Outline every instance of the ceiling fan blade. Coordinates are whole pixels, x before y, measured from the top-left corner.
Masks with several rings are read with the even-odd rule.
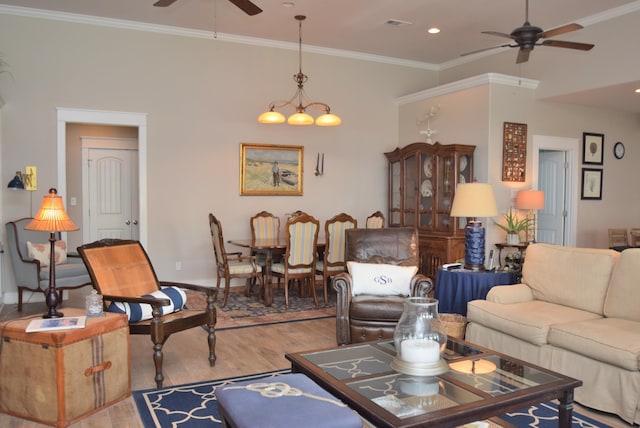
[[[494,49],[508,47],[514,47],[517,45],[506,44],[502,44],[504,45],[494,46],[490,47],[472,51],[461,54],[460,56],[465,56],[474,54]]]
[[[258,14],[262,12],[262,9],[257,6],[249,0],[228,0],[242,10],[247,14],[251,16]]]
[[[594,46],[594,44],[591,44],[575,42],[556,40],[546,40],[541,43],[541,45],[546,46],[566,48],[587,51],[591,50]]]
[[[576,23],[572,23],[552,29],[541,32],[543,33],[538,34],[539,38],[547,38],[552,37],[574,31],[584,28],[582,25]]]
[[[512,39],[512,36],[508,34],[500,32],[492,31],[483,31],[482,34],[487,34],[496,36],[501,37]]]
[[[160,7],[167,7],[173,4],[176,0],[158,0],[157,2],[153,4],[153,6]]]
[[[520,48],[518,54],[516,64],[520,64],[528,61],[530,53],[532,49],[530,49]]]

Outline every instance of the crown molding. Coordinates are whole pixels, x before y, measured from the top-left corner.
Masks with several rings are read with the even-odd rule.
[[[539,84],[538,80],[529,79],[496,73],[487,73],[453,82],[397,98],[395,101],[397,105],[401,105],[413,102],[427,100],[435,97],[457,92],[481,86],[492,84],[497,84],[535,90]]]

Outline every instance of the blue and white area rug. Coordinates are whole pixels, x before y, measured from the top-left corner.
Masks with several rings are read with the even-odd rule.
[[[133,396],[145,428],[162,428],[166,427],[185,428],[198,428],[203,427],[218,428],[222,427],[215,394],[216,388],[240,381],[273,377],[290,372],[289,369],[244,376],[175,386],[158,389],[152,389],[133,392]],[[535,428],[556,428],[558,424],[557,406],[550,402],[535,405],[525,409],[499,416],[506,422],[520,428],[530,427]],[[609,426],[573,411],[573,428],[610,428]]]

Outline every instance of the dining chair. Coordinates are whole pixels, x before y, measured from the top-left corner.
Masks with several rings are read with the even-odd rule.
[[[280,218],[267,211],[262,211],[251,217],[250,223],[251,229],[253,239],[279,239]]]
[[[171,334],[197,327],[197,332],[201,332],[203,327],[206,332],[209,366],[214,367],[216,358],[215,351],[216,339],[215,335],[216,309],[214,302],[218,291],[210,287],[175,282],[159,281],[147,253],[138,241],[114,239],[105,239],[77,247],[78,251],[88,271],[94,286],[103,296],[103,302],[107,310],[126,314],[129,321],[129,334],[149,335],[153,345],[153,359],[155,367],[155,378],[157,389],[163,386],[163,346]],[[201,292],[206,298],[206,307],[202,309],[190,309],[183,289]],[[177,350],[177,355],[187,358],[192,354],[190,349]],[[183,361],[183,365],[189,365],[189,361]]]
[[[219,290],[222,278],[225,278],[225,287],[222,308],[226,305],[228,298],[230,287],[230,281],[234,278],[242,278],[246,279],[245,296],[249,297],[251,294],[251,288],[252,280],[257,279],[259,282],[260,292],[262,292],[264,285],[262,273],[262,267],[257,265],[255,257],[251,255],[247,256],[243,256],[241,252],[227,253],[225,248],[222,227],[221,223],[213,214],[209,213],[209,224],[217,271],[216,288]]]
[[[314,304],[318,307],[318,301],[314,286],[315,278],[315,268],[317,257],[317,242],[319,230],[319,221],[312,216],[306,213],[302,213],[297,216],[288,220],[285,227],[286,239],[286,248],[283,260],[279,263],[274,263],[271,268],[273,275],[279,278],[284,278],[285,302],[285,307],[288,307],[288,301],[289,286],[292,279],[297,281],[301,284],[300,291],[302,296],[305,283],[311,291],[314,300]]]
[[[365,226],[367,229],[371,229],[384,228],[385,226],[385,219],[384,215],[381,211],[377,211],[373,213],[368,217],[367,217]]]
[[[640,245],[640,228],[631,228],[630,231],[630,245],[633,247],[639,247]]]
[[[609,244],[609,248],[620,247],[628,247],[629,245],[627,229],[619,228],[610,228],[608,230]]]
[[[325,304],[328,303],[328,284],[329,278],[345,271],[345,231],[357,227],[357,220],[345,213],[340,213],[325,222],[325,242],[324,259],[316,261],[316,273],[323,275],[323,291]]]

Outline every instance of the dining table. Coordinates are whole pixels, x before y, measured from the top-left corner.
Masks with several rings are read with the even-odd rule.
[[[265,263],[263,274],[264,278],[264,296],[262,296],[265,306],[271,306],[273,298],[271,279],[271,268],[273,261],[274,255],[284,254],[287,246],[287,240],[284,238],[257,238],[255,239],[249,238],[247,239],[232,239],[228,241],[229,244],[244,248],[250,249],[252,253],[260,253],[264,255]],[[317,247],[318,257],[322,257],[324,251],[325,243],[318,241],[316,245]]]

